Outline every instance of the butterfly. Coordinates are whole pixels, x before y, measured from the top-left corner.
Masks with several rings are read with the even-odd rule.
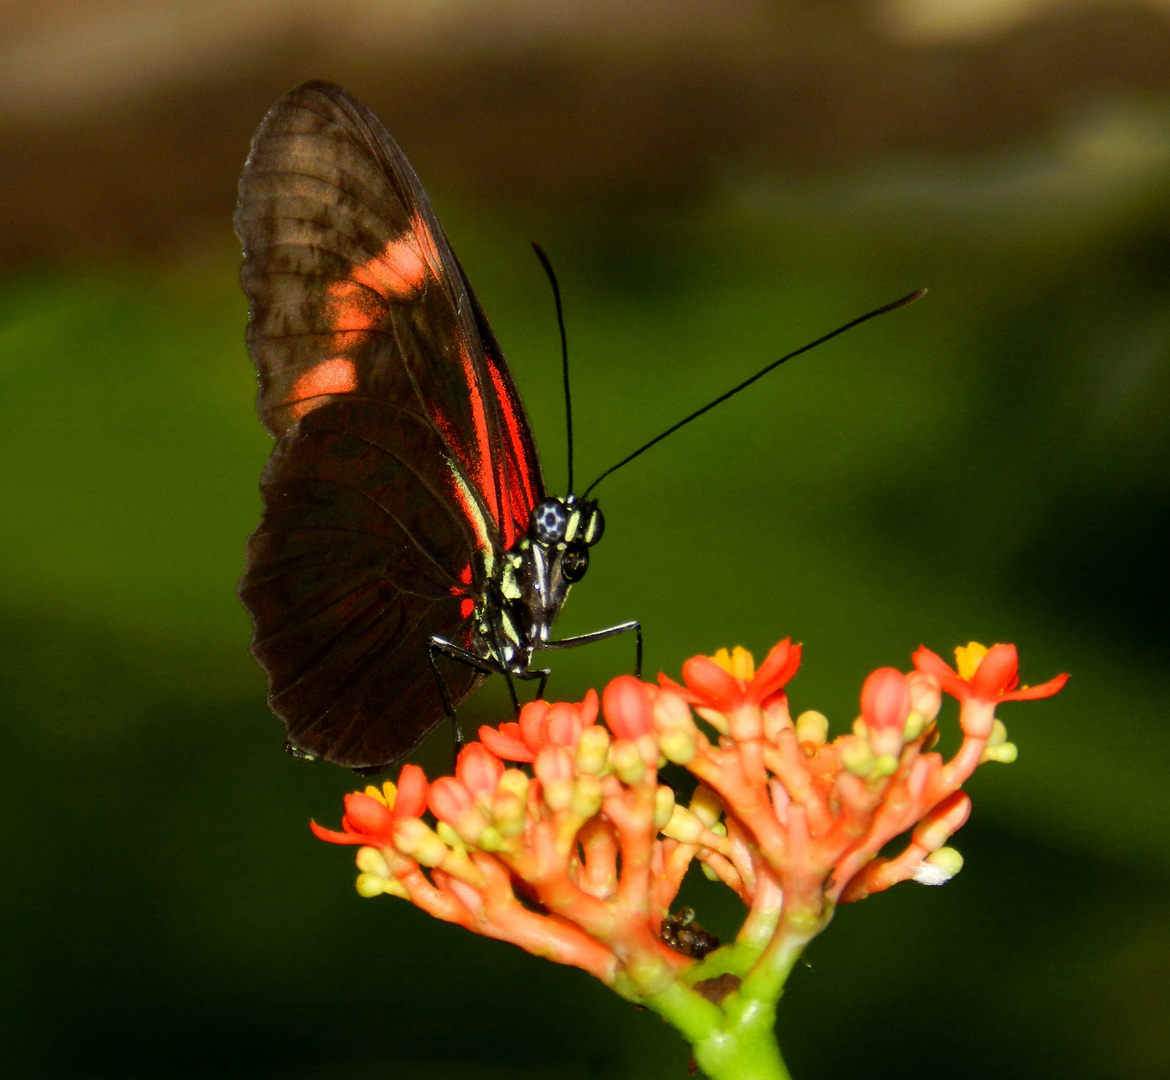
[[[254,620],[253,654],[269,675],[269,704],[286,726],[290,750],[363,771],[378,771],[407,755],[488,673],[543,681],[549,671],[533,668],[533,652],[635,631],[640,667],[641,629],[635,621],[555,642],[549,632],[572,584],[583,578],[605,523],[594,499],[548,496],[526,414],[492,329],[410,163],[374,114],[339,86],[311,81],[290,92],[271,109],[257,130],[241,177],[235,227],[245,254],[240,278],[250,303],[247,344],[258,375],[257,410],[276,442],[261,477],[262,520],[250,538],[239,595]]]

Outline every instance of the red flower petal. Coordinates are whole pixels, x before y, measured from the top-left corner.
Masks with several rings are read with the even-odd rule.
[[[583,729],[583,725],[578,706],[563,702],[551,704],[545,718],[543,728],[545,743],[575,748]]]
[[[1015,646],[1010,644],[995,644],[987,652],[970,682],[974,695],[980,700],[994,702],[1003,694],[1014,689],[1018,682],[1018,654]]]
[[[524,705],[520,712],[519,725],[522,740],[527,747],[534,751],[538,750],[544,743],[544,731],[543,722],[548,709],[548,704],[544,700],[538,699]]]
[[[522,762],[531,762],[535,760],[535,753],[510,732],[505,732],[504,728],[515,728],[519,733],[519,725],[511,723],[502,725],[499,730],[483,725],[478,731],[480,742],[497,757],[505,761]]]
[[[652,731],[652,710],[646,689],[641,682],[631,676],[619,676],[610,682],[604,691],[603,708],[607,724],[618,739],[633,740]]]
[[[392,834],[393,818],[389,809],[379,800],[360,792],[347,794],[344,798],[345,812],[346,818],[355,831],[369,837],[388,840]]]
[[[404,766],[400,773],[397,785],[397,793],[392,813],[394,820],[421,816],[426,804],[428,786],[424,771],[421,767],[412,764]]]
[[[311,831],[320,839],[327,842],[343,845],[363,845],[368,843],[369,838],[345,832],[330,830],[318,825],[315,821],[310,821]]]
[[[456,764],[456,776],[463,784],[477,801],[489,802],[494,795],[500,778],[504,771],[503,762],[480,743],[474,742],[465,746],[459,755]]]
[[[749,700],[756,704],[761,704],[785,686],[797,672],[801,662],[802,646],[798,644],[793,646],[790,638],[786,638],[772,648],[753,679],[748,692]]]
[[[689,659],[684,663],[682,671],[685,682],[701,703],[725,712],[733,708],[744,699],[744,693],[737,680],[707,656],[697,656]]]
[[[923,645],[911,657],[917,670],[935,677],[943,690],[962,701],[970,694],[970,687],[942,658]]]
[[[659,672],[658,680],[661,687],[674,693],[690,704],[700,704],[700,698],[694,693],[686,687],[677,683],[664,674]]]
[[[1008,701],[1035,700],[1049,697],[1060,691],[1068,681],[1069,675],[1061,674],[1044,683],[1030,687],[1026,687],[1004,694],[1001,700]]]
[[[590,688],[580,704],[580,715],[584,726],[590,726],[596,723],[599,711],[600,700],[595,689]]]
[[[458,780],[452,777],[441,777],[431,785],[428,797],[428,805],[437,818],[453,825],[457,823],[462,815],[475,807],[471,792]]]

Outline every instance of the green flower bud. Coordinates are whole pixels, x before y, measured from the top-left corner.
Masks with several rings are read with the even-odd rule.
[[[577,773],[594,776],[600,776],[607,768],[610,743],[609,733],[606,728],[599,725],[592,725],[583,731],[579,740],[575,760]]]
[[[819,745],[826,743],[830,721],[821,713],[814,710],[807,710],[796,717],[795,726],[796,736],[799,743],[810,742]]]
[[[867,778],[873,774],[876,763],[872,750],[867,740],[854,736],[846,736],[838,739],[836,743],[842,764],[846,770],[858,777]]]
[[[387,879],[377,874],[369,872],[362,872],[356,879],[355,886],[359,895],[365,898],[370,898],[383,894],[388,883]]]
[[[602,788],[600,780],[594,776],[586,775],[578,778],[573,787],[570,808],[573,814],[583,819],[591,818],[600,808],[602,801]]]
[[[673,790],[668,785],[659,785],[656,792],[654,819],[655,827],[661,831],[671,820],[675,805],[675,798]]]
[[[704,829],[703,822],[694,814],[681,806],[675,805],[668,823],[661,829],[664,834],[685,844],[696,844]]]
[[[659,744],[666,759],[680,765],[688,765],[696,755],[696,749],[694,740],[688,731],[676,728],[664,731],[659,737]]]
[[[721,800],[714,790],[700,783],[695,789],[689,808],[703,823],[707,828],[714,828],[723,814],[723,805]]]
[[[358,849],[355,862],[359,870],[365,873],[373,874],[380,878],[390,878],[390,870],[383,854],[376,848],[369,846],[363,846]]]
[[[625,741],[617,741],[612,745],[610,757],[612,768],[622,782],[628,785],[637,784],[645,774],[646,766],[639,748],[632,742]]]
[[[997,745],[986,745],[981,756],[981,763],[991,761],[1008,764],[1014,762],[1018,756],[1018,748],[1016,744],[1009,742],[1004,742]]]

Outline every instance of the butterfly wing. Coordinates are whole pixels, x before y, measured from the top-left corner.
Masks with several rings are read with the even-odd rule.
[[[271,706],[285,722],[293,746],[353,768],[377,768],[405,755],[444,715],[426,650],[430,636],[439,635],[478,652],[471,615],[497,560],[527,528],[529,510],[544,495],[539,465],[524,411],[486,319],[409,163],[377,119],[339,87],[310,82],[286,95],[261,123],[241,179],[236,229],[245,251],[242,280],[251,305],[247,340],[259,377],[258,412],[277,442],[262,478],[263,518],[250,543],[240,593],[254,620],[253,653],[269,673]],[[481,676],[461,665],[448,666],[452,699],[461,700]]]

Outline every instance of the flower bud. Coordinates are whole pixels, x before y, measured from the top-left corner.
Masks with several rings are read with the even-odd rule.
[[[645,774],[646,764],[638,747],[635,743],[628,741],[618,741],[612,744],[610,756],[611,765],[614,771],[622,782],[628,785],[636,784],[641,781]]]
[[[652,732],[640,736],[635,742],[644,763],[647,767],[657,769],[661,754],[657,738]]]
[[[909,714],[902,732],[902,742],[907,743],[912,742],[920,736],[924,730],[928,721],[923,715],[912,709]]]
[[[611,681],[604,691],[602,706],[606,722],[617,739],[632,741],[652,731],[653,719],[649,697],[643,684],[631,676],[619,676]]]
[[[668,689],[663,689],[654,700],[652,711],[654,726],[660,732],[679,729],[689,731],[695,729],[689,704],[677,693]]]
[[[1005,742],[995,746],[987,745],[981,756],[981,763],[992,761],[1007,764],[1014,762],[1018,756],[1018,748],[1016,744],[1009,742]]]
[[[554,780],[548,783],[542,783],[542,793],[545,804],[555,813],[569,809],[572,800],[573,790],[573,782],[569,780]]]
[[[700,862],[700,869],[703,874],[708,880],[715,881],[719,880],[718,875],[712,867],[707,862]]]
[[[497,788],[498,793],[510,793],[515,795],[522,804],[526,803],[529,781],[527,776],[521,769],[508,769],[503,774]]]
[[[899,755],[902,747],[902,735],[910,710],[910,692],[905,675],[895,668],[879,668],[867,677],[861,695],[862,715],[867,728],[871,745],[877,755]]]
[[[874,763],[873,774],[879,777],[893,775],[897,770],[900,759],[892,754],[882,754],[877,757]]]
[[[1007,734],[1005,725],[997,717],[993,722],[991,734],[988,736],[986,744],[989,747],[999,746],[1007,741]]]
[[[525,823],[525,801],[513,791],[500,790],[493,801],[492,812],[495,827],[502,836],[518,836],[523,834]]]
[[[462,849],[465,844],[453,827],[445,821],[438,821],[435,830],[437,834],[443,842],[453,849]]]
[[[814,710],[807,710],[799,715],[795,722],[795,730],[797,741],[801,743],[811,742],[818,745],[826,743],[828,733],[829,721],[822,713]]]
[[[403,854],[413,858],[421,865],[431,867],[439,866],[448,853],[448,847],[435,832],[420,819],[413,818],[400,821],[395,830],[394,841],[395,847]]]
[[[666,785],[659,785],[657,789],[655,799],[654,822],[656,829],[661,830],[669,823],[673,815],[675,804],[675,795],[673,789]]]
[[[376,848],[368,846],[359,847],[355,860],[358,869],[364,873],[371,874],[383,879],[391,877],[389,867],[381,851]]]
[[[570,808],[574,815],[583,819],[588,819],[597,813],[601,806],[602,800],[602,787],[601,782],[596,776],[585,775],[578,778],[572,789]]]
[[[719,821],[724,809],[721,799],[714,790],[700,783],[696,788],[692,796],[689,808],[702,822],[705,827],[713,829]]]
[[[479,834],[476,840],[476,847],[482,851],[489,852],[497,851],[503,848],[504,844],[500,833],[493,827],[487,825]],[[466,859],[465,851],[461,849],[456,853]]]
[[[579,773],[592,776],[601,775],[607,767],[610,742],[609,733],[603,726],[595,725],[584,729],[577,744],[575,759],[576,769]]]
[[[390,883],[388,879],[371,872],[364,872],[359,874],[355,882],[357,893],[364,898],[371,898],[382,894],[387,891],[386,886]]]
[[[668,761],[685,766],[693,760],[697,752],[694,740],[690,733],[681,729],[670,729],[662,732],[659,736],[659,745],[664,755]]]
[[[876,761],[872,750],[867,741],[855,736],[841,736],[835,742],[843,767],[853,775],[863,778],[868,778],[873,773]]]
[[[947,847],[943,847],[927,856],[914,872],[914,880],[925,885],[936,886],[944,884],[955,876],[963,867],[963,858],[957,850]]]
[[[905,677],[910,696],[910,709],[917,713],[926,721],[935,720],[941,706],[942,694],[938,680],[932,675],[916,670]]]
[[[681,806],[675,805],[668,823],[660,830],[667,836],[685,844],[696,844],[704,829],[703,823],[697,816]]]

